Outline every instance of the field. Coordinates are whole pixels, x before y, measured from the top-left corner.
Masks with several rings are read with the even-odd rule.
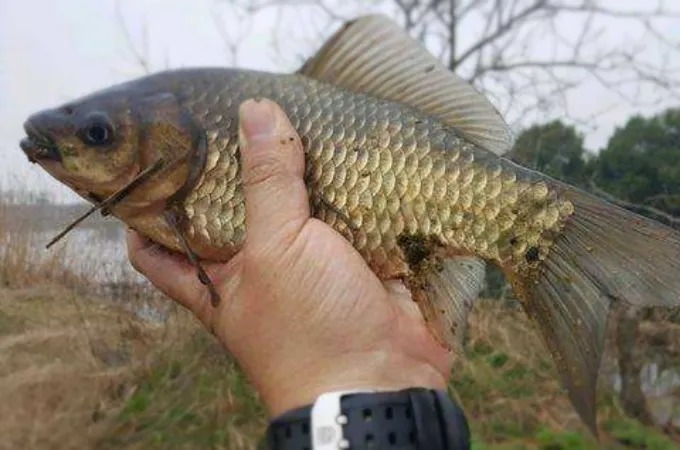
[[[235,363],[187,313],[175,307],[148,286],[137,282],[129,267],[122,268],[123,276],[110,283],[101,282],[101,267],[94,263],[77,263],[65,245],[47,257],[43,256],[42,237],[25,226],[7,226],[12,208],[0,205],[0,436],[0,448],[96,448],[113,449],[194,448],[255,449],[267,421],[261,404]],[[517,305],[513,301],[480,300],[473,315],[465,355],[456,361],[449,390],[463,405],[473,427],[475,449],[595,449],[598,444],[579,421],[557,381],[555,370],[545,348]],[[672,449],[680,447],[680,431],[669,421],[646,426],[625,414],[611,379],[616,371],[616,357],[609,355],[605,361],[599,400],[600,444],[607,449]],[[647,354],[655,347],[677,358],[680,339],[680,325],[648,315],[642,325],[635,345]],[[86,261],[102,251],[96,245],[114,245],[103,241],[77,253]],[[670,394],[672,413],[677,414],[680,387]]]

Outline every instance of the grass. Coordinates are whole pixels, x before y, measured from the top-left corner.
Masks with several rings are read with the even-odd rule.
[[[98,266],[91,266],[92,273],[82,270],[84,260],[74,261],[66,245],[47,257],[43,254],[41,237],[3,227],[3,207],[0,201],[0,436],[0,448],[195,449],[255,449],[267,423],[262,405],[235,362],[185,312],[170,307],[168,301],[154,293],[131,274],[119,282],[116,289],[104,289],[92,281]],[[463,405],[471,424],[475,450],[543,449],[672,449],[680,447],[680,439],[669,430],[651,429],[624,415],[613,392],[602,388],[599,400],[600,446],[579,421],[558,382],[554,366],[533,328],[516,307],[496,301],[480,301],[472,315],[465,355],[457,358],[449,391]],[[657,347],[671,345],[677,334],[647,323],[641,329]],[[144,321],[133,312],[149,302],[166,312],[167,320],[163,324]],[[100,249],[88,248],[78,253],[81,259]]]
[[[266,423],[263,409],[257,397],[236,365],[213,340],[199,331],[191,337],[179,351],[164,355],[144,373],[141,384],[122,409],[100,443],[102,448],[225,448],[255,448],[256,439],[263,431]]]
[[[54,286],[0,290],[0,399],[0,431],[4,440],[0,448],[102,448],[106,449],[189,448],[254,449],[266,423],[262,404],[232,359],[190,317],[178,310],[165,325],[151,325],[119,307],[75,294],[71,290]],[[581,424],[556,381],[553,366],[522,316],[494,302],[482,302],[473,320],[467,359],[458,361],[452,377],[451,392],[463,404],[472,426],[476,449],[596,449],[598,445]],[[601,441],[606,449],[677,449],[678,442],[623,415],[613,395],[605,391],[600,398]],[[527,345],[520,352],[519,343]]]
[[[536,332],[518,308],[488,300],[479,302],[471,320],[471,331],[465,359],[460,358],[454,366],[450,388],[452,393],[464,407],[470,421],[477,450],[539,449],[543,450],[590,449],[674,449],[680,446],[679,436],[672,437],[657,429],[645,427],[638,422],[625,416],[618,403],[615,393],[603,386],[598,400],[600,433],[599,442],[591,436],[579,419],[558,382],[555,368]]]
[[[476,450],[529,449],[555,450],[568,449],[675,449],[679,444],[658,430],[645,427],[624,415],[613,393],[604,391],[600,399],[600,446],[580,422],[556,380],[556,373],[539,340],[519,311],[505,307],[494,301],[482,301],[472,319],[468,354],[456,363],[450,387],[451,392],[465,408],[472,426]],[[139,383],[136,390],[114,416],[98,444],[98,448],[207,448],[254,449],[266,423],[261,404],[234,362],[204,332],[193,329],[181,346],[161,354],[138,374]]]

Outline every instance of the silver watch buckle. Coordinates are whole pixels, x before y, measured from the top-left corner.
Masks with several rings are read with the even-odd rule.
[[[316,400],[312,408],[311,415],[312,445],[313,450],[344,450],[350,448],[350,443],[344,436],[343,431],[343,427],[347,422],[347,417],[342,414],[341,405],[341,400],[343,396],[360,393],[372,393],[377,391],[373,389],[338,391],[321,394]]]

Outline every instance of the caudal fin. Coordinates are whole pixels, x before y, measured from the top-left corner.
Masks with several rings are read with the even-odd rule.
[[[597,377],[602,351],[610,302],[619,299],[636,306],[674,306],[680,304],[680,233],[666,226],[624,210],[573,188],[559,185],[562,196],[573,203],[575,211],[554,243],[549,253],[538,269],[538,276],[529,281],[514,274],[509,274],[512,281],[525,296],[524,307],[530,317],[537,323],[552,354],[570,398],[580,416],[593,432],[597,433],[595,405]]]

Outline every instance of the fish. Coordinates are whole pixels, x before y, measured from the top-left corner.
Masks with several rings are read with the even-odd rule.
[[[487,98],[447,68],[400,27],[384,16],[370,15],[346,23],[295,73],[273,73],[232,68],[185,68],[157,73],[105,89],[29,117],[24,126],[27,135],[19,144],[30,160],[94,205],[90,211],[103,210],[167,249],[188,254],[206,285],[211,286],[200,266],[202,261],[229,261],[239,250],[246,235],[238,134],[238,107],[245,99],[269,98],[280,105],[292,121],[305,153],[305,177],[312,214],[344,236],[382,280],[400,279],[408,287],[433,335],[448,349],[461,349],[468,315],[482,288],[486,263],[501,268],[518,299],[542,335],[575,410],[593,433],[597,434],[595,402],[597,380],[609,310],[616,301],[638,306],[677,306],[680,302],[680,232],[618,207],[574,187],[518,165],[503,156],[513,146],[511,130]]]

